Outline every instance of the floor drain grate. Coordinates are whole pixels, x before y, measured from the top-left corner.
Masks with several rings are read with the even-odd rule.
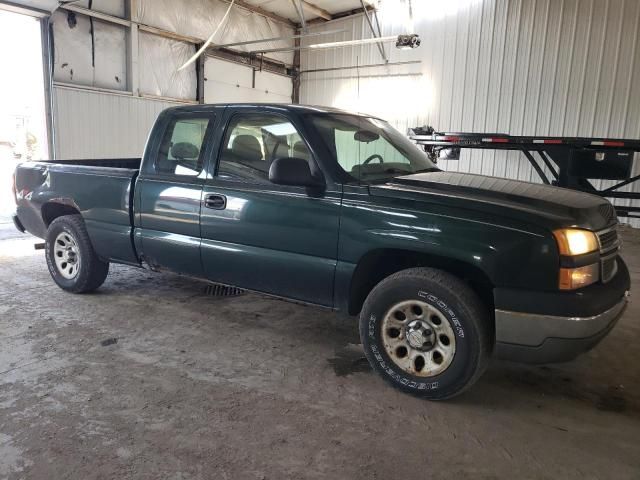
[[[207,295],[221,297],[229,297],[244,295],[247,291],[239,288],[221,285],[206,285],[204,292]]]

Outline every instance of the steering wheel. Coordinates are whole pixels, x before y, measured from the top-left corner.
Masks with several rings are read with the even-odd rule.
[[[362,165],[366,165],[373,161],[373,160],[378,159],[380,164],[384,163],[384,160],[381,155],[377,154],[373,154],[367,158],[363,163]]]

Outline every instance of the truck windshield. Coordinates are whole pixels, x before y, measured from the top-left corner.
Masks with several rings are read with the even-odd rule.
[[[375,183],[399,176],[428,171],[438,171],[438,169],[419,148],[385,121],[376,118],[346,114],[323,114],[310,114],[313,123],[328,148],[344,171],[360,182]]]

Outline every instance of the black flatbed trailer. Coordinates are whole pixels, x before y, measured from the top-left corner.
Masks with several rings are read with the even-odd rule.
[[[416,127],[409,130],[409,138],[422,147],[435,162],[444,150],[466,148],[475,149],[514,150],[522,152],[538,175],[543,183],[582,191],[614,199],[640,200],[640,192],[620,191],[620,188],[640,180],[640,175],[632,176],[634,154],[640,151],[640,140],[579,137],[517,136],[494,133],[437,132],[431,127]],[[615,205],[618,216],[633,218],[640,218],[640,207]],[[616,184],[604,189],[597,189],[590,181],[595,179],[618,180]],[[545,165],[551,174],[551,180],[541,166]]]

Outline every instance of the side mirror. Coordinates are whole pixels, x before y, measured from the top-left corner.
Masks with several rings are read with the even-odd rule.
[[[318,188],[324,186],[324,181],[313,176],[309,167],[308,161],[300,158],[290,157],[284,157],[273,160],[269,169],[269,179],[271,183],[282,185],[312,187]]]

